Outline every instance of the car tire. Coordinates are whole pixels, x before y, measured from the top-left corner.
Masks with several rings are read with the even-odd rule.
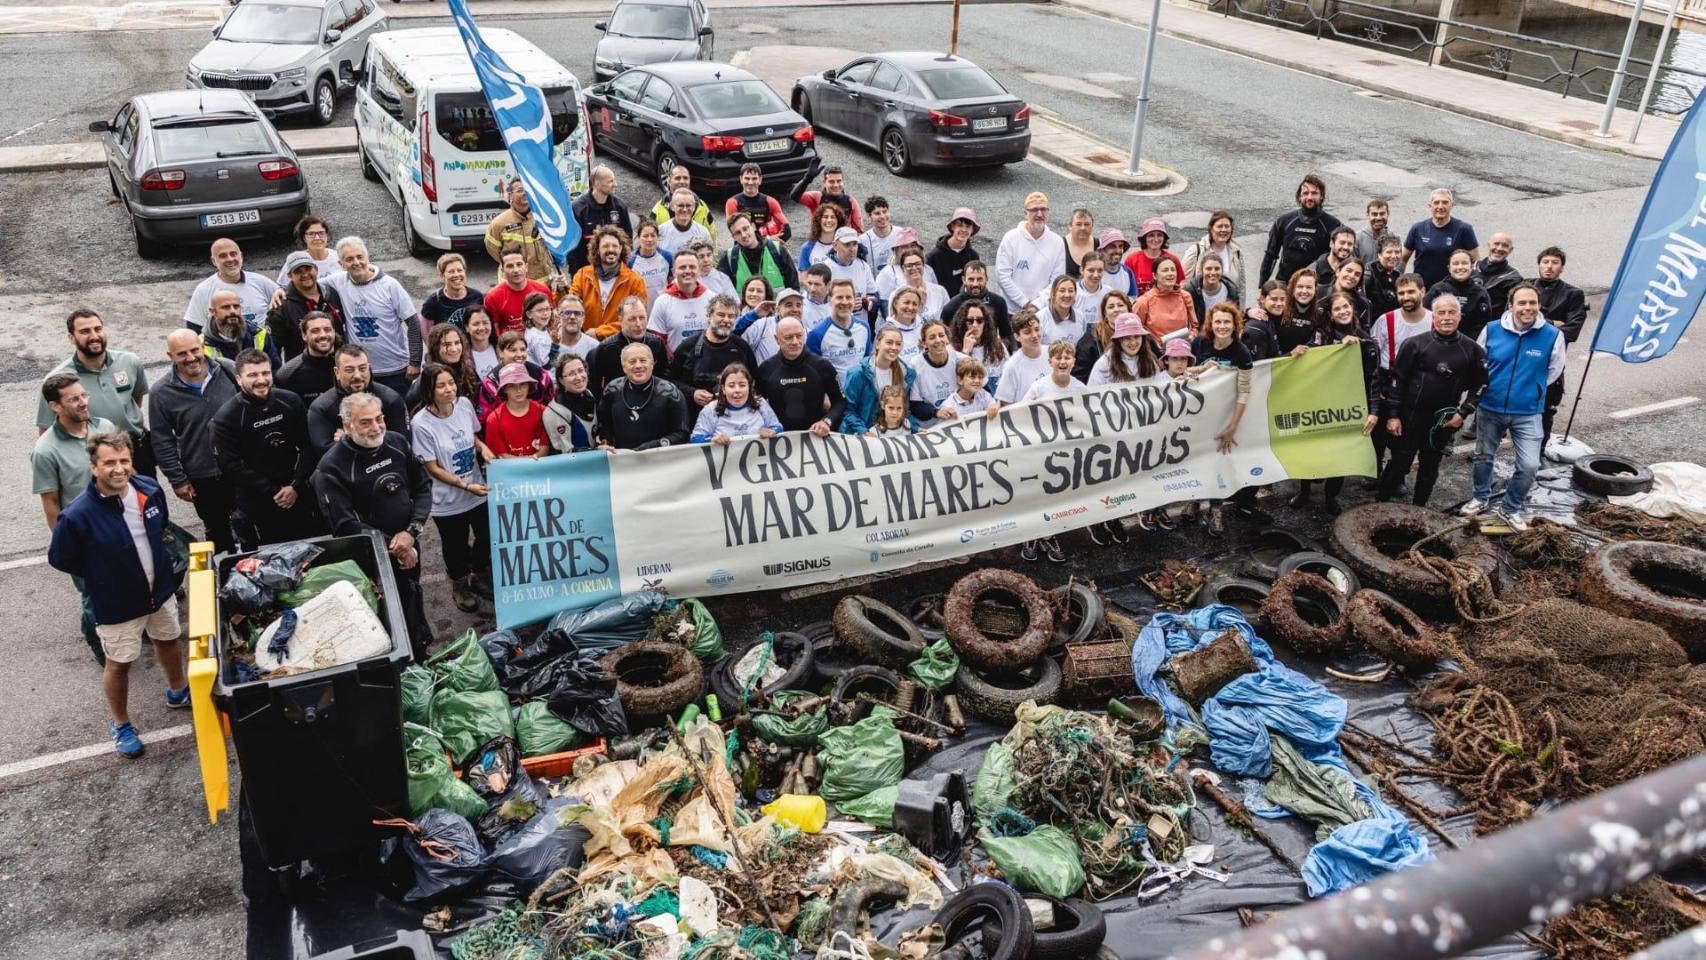
[[[964,710],[972,716],[993,724],[1011,726],[1016,709],[1027,700],[1034,700],[1040,705],[1054,704],[1060,699],[1063,677],[1061,667],[1051,658],[1044,657],[1037,664],[1019,672],[982,673],[963,664],[956,677],[957,691]]]
[[[1580,582],[1581,600],[1617,615],[1650,622],[1661,627],[1697,661],[1706,659],[1706,552],[1685,546],[1649,541],[1612,542],[1595,549],[1584,562]]]
[[[1447,655],[1437,633],[1409,608],[1388,595],[1375,589],[1357,591],[1346,606],[1346,620],[1352,637],[1374,652],[1407,671],[1425,671]]]
[[[357,134],[357,147],[360,167],[363,178],[372,182],[380,182],[381,178],[380,174],[367,152],[361,137]]]
[[[1654,483],[1653,473],[1644,465],[1625,457],[1605,454],[1590,454],[1576,459],[1572,468],[1572,478],[1575,486],[1587,492],[1608,496],[1628,496],[1649,491]]]
[[[654,160],[654,176],[659,185],[666,185],[671,170],[681,162],[675,153],[667,148],[663,148],[658,151]]]
[[[1199,591],[1195,599],[1195,606],[1199,608],[1217,604],[1230,606],[1240,611],[1248,621],[1254,622],[1258,618],[1260,606],[1268,598],[1271,585],[1255,578],[1222,576],[1211,579]]]
[[[836,606],[833,618],[839,640],[872,663],[903,669],[922,654],[926,642],[915,624],[893,608],[869,597],[855,595],[842,598]]]
[[[1243,545],[1245,557],[1241,564],[1241,571],[1243,576],[1265,581],[1270,583],[1279,576],[1278,565],[1285,557],[1297,552],[1316,550],[1316,545],[1292,531],[1281,528],[1265,528]],[[1270,559],[1262,555],[1276,550],[1285,551]]]
[[[947,637],[966,665],[993,671],[1015,671],[1031,665],[1045,654],[1055,629],[1055,618],[1049,595],[1030,578],[1011,570],[986,568],[964,576],[949,589],[944,607],[944,620]],[[1016,638],[1008,639],[989,636],[978,626],[976,611],[987,595],[997,590],[1016,599],[1026,618],[1026,631]]]
[[[830,694],[831,705],[836,715],[852,720],[862,716],[859,694],[865,693],[885,703],[892,704],[897,700],[904,678],[898,673],[885,667],[870,665],[861,665],[850,668],[837,678]]]
[[[981,953],[988,960],[1027,960],[1034,948],[1035,932],[1030,911],[1019,892],[1006,883],[977,883],[963,889],[945,902],[933,919],[933,923],[941,927],[945,937],[945,947],[955,946],[975,930],[984,940]]]
[[[1053,914],[1054,926],[1048,930],[1035,930],[1033,944],[1027,960],[1085,960],[1096,955],[1105,941],[1107,930],[1105,917],[1100,909],[1093,904],[1078,898],[1063,899],[1046,896],[1039,898],[1049,904]],[[1000,922],[997,918],[985,921],[985,930],[993,928],[999,941]]]
[[[109,186],[112,196],[116,199],[122,200],[123,198],[115,178],[109,169]]]
[[[421,239],[415,230],[404,198],[399,194],[399,207],[402,231],[405,246],[409,256],[418,258],[430,252],[427,246]]]
[[[316,81],[311,117],[315,126],[324,126],[329,125],[336,115],[337,99],[336,84],[331,76],[323,76]]]
[[[909,618],[918,628],[920,633],[929,644],[945,637],[943,614],[945,599],[944,593],[932,593],[914,599],[907,604],[905,612]]]
[[[796,93],[794,109],[808,124],[813,122],[811,105],[809,97],[803,90]]]
[[[1362,585],[1376,587],[1424,613],[1455,610],[1449,586],[1429,569],[1407,559],[1408,546],[1447,528],[1459,526],[1459,521],[1429,508],[1399,503],[1369,503],[1346,510],[1333,521],[1329,544],[1331,553],[1341,559],[1356,573]],[[1491,540],[1460,528],[1431,542],[1429,551],[1467,562],[1492,579],[1500,568],[1497,549]]]
[[[1103,635],[1106,612],[1102,598],[1090,584],[1075,580],[1051,591],[1059,610],[1049,648],[1050,653],[1061,653],[1066,646],[1092,642]]]
[[[685,646],[659,641],[638,641],[629,643],[606,654],[599,662],[606,672],[617,679],[617,694],[628,716],[656,716],[672,714],[697,698],[703,682],[703,665]]]
[[[1296,572],[1277,578],[1261,608],[1262,636],[1281,640],[1305,657],[1326,658],[1342,652],[1347,647],[1348,633],[1346,618],[1347,597],[1323,577],[1303,572]]]
[[[1324,577],[1348,597],[1357,593],[1361,585],[1357,576],[1348,565],[1338,559],[1322,552],[1310,550],[1291,554],[1281,561],[1277,569],[1277,578],[1300,570]]]
[[[897,127],[886,127],[879,139],[880,151],[885,168],[893,175],[906,178],[911,172],[913,167],[904,132]]]
[[[825,931],[846,931],[849,935],[858,936],[861,915],[874,911],[877,903],[889,903],[897,906],[908,898],[909,892],[905,885],[897,881],[879,877],[854,883],[837,895],[829,915],[829,922]]]
[[[139,257],[146,260],[152,260],[161,257],[164,253],[164,245],[145,236],[139,228],[134,215],[131,219],[131,223],[135,245]]]

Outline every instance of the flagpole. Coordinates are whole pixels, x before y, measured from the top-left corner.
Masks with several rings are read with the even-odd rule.
[[[1581,380],[1579,381],[1577,393],[1570,412],[1563,435],[1563,440],[1568,440],[1573,421],[1580,403],[1583,390],[1591,369],[1592,360],[1599,351],[1595,350],[1590,347],[1588,359]],[[1549,438],[1542,438],[1544,443]]]

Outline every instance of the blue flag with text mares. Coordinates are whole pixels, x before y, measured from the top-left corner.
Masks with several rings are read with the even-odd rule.
[[[538,230],[559,267],[581,242],[581,231],[571,212],[570,198],[552,160],[552,121],[541,89],[524,81],[484,40],[463,0],[449,0],[449,9],[470,56],[483,91],[517,173],[523,181]]]
[[[1656,174],[1602,311],[1592,349],[1612,354],[1627,362],[1644,362],[1662,357],[1676,345],[1706,295],[1706,128],[1700,123],[1704,96],[1697,99],[1678,130]]]

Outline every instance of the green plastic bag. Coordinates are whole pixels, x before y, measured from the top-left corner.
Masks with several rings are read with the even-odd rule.
[[[828,729],[819,736],[820,758],[825,767],[819,792],[825,799],[838,805],[844,801],[864,796],[879,788],[898,784],[904,775],[905,762],[904,745],[893,723],[894,710],[878,705],[868,717],[852,725]]]
[[[456,777],[445,754],[443,742],[435,730],[411,722],[404,725],[410,813],[412,817],[419,817],[430,809],[441,808],[471,819],[485,815],[487,802],[470,786]]]
[[[1009,805],[1011,795],[1016,788],[1016,774],[1011,752],[1005,744],[997,742],[987,748],[982,765],[974,781],[972,800],[977,820],[980,825],[986,825],[995,812]]]
[[[762,739],[785,746],[796,747],[809,747],[818,743],[820,735],[829,728],[827,708],[820,709],[791,719],[768,713],[753,714],[752,723],[755,730]],[[771,702],[779,707],[793,699],[815,696],[808,691],[786,690],[771,694]]]
[[[839,815],[852,818],[866,823],[885,828],[892,827],[892,815],[898,793],[898,784],[879,788],[865,795],[835,804]]]
[[[378,603],[374,585],[356,561],[348,560],[309,568],[297,588],[277,593],[278,599],[286,608],[295,608],[312,599],[337,582],[348,581],[356,588],[373,612],[378,613]]]
[[[432,673],[420,665],[411,664],[401,672],[401,692],[403,716],[406,722],[426,726],[430,721],[430,705],[435,683]]]
[[[474,630],[468,630],[427,660],[427,667],[433,673],[438,691],[467,692],[500,692],[501,688],[489,657],[479,644]]]
[[[682,601],[691,612],[695,627],[695,640],[689,647],[692,653],[701,660],[708,663],[721,658],[725,655],[722,635],[719,627],[707,608],[698,600],[690,598]]]
[[[566,751],[575,748],[583,739],[583,734],[551,712],[545,701],[535,701],[526,702],[516,712],[515,721],[517,742],[523,757],[533,757]]]
[[[959,657],[945,637],[925,647],[920,657],[911,662],[907,669],[908,674],[919,683],[936,692],[942,691],[954,681],[960,665]]]
[[[433,695],[431,702],[431,727],[437,730],[458,766],[478,748],[495,737],[516,735],[508,699],[502,691],[459,691],[440,688]]]
[[[978,841],[1000,869],[1007,882],[1022,892],[1035,892],[1058,898],[1074,896],[1084,885],[1086,879],[1073,839],[1059,827],[1044,824],[1023,837],[997,837],[987,828],[979,830]]]

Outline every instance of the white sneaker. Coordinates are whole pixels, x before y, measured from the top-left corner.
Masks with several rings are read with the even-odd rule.
[[[1458,514],[1464,517],[1474,517],[1479,515],[1486,511],[1489,505],[1487,501],[1476,498],[1472,498],[1459,509]]]
[[[1519,511],[1507,512],[1501,509],[1496,511],[1495,515],[1499,521],[1516,533],[1526,532],[1530,527]]]

